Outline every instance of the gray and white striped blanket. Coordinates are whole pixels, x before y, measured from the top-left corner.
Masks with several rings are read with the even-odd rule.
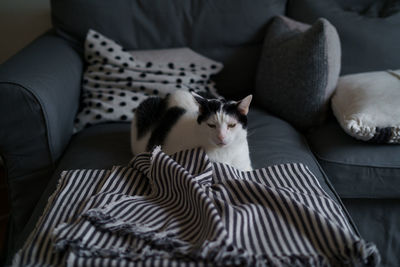
[[[248,172],[241,172],[227,165],[210,162],[202,149],[183,151],[172,156],[165,155],[158,147],[153,152],[139,155],[127,166],[118,166],[110,170],[71,170],[63,173],[56,190],[50,199],[43,215],[26,243],[16,256],[13,263],[17,266],[37,265],[68,266],[212,266],[224,265],[259,266],[373,266],[379,262],[379,255],[374,245],[363,240],[352,231],[341,207],[324,192],[314,175],[303,164],[295,163],[276,165]]]

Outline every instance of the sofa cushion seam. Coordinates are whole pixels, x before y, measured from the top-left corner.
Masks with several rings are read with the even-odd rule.
[[[369,164],[353,163],[339,162],[341,161],[331,160],[326,158],[322,156],[316,152],[313,152],[318,159],[329,163],[333,163],[343,165],[347,165],[361,167],[366,167],[381,168],[396,169],[400,168],[400,164],[399,166],[393,166],[395,164],[392,164],[392,166],[387,165],[374,165],[373,163]]]

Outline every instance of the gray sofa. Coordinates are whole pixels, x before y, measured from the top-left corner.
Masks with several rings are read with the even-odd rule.
[[[215,77],[220,94],[236,100],[253,91],[256,72],[265,30],[271,18],[277,15],[285,15],[302,22],[311,23],[319,17],[325,17],[337,28],[342,44],[342,74],[396,68],[400,67],[400,53],[396,53],[400,45],[400,5],[398,1],[353,0],[319,1],[314,0],[194,1],[172,0],[129,1],[125,0],[105,1],[52,0],[53,29],[36,40],[9,60],[0,66],[0,154],[5,164],[11,210],[6,249],[8,262],[25,241],[42,212],[49,196],[54,191],[61,171],[67,169],[104,168],[127,163],[132,157],[130,150],[130,123],[108,123],[92,126],[75,135],[72,134],[73,122],[79,107],[82,75],[84,68],[82,43],[88,29],[92,28],[119,42],[128,50],[153,49],[188,46],[198,53],[224,63],[224,70]],[[249,114],[249,143],[252,162],[255,168],[286,162],[301,162],[309,166],[325,190],[348,210],[354,228],[364,238],[377,244],[381,254],[383,266],[400,266],[400,147],[395,145],[380,145],[360,142],[345,134],[332,115],[322,126],[309,132],[300,132],[282,119],[254,105]]]

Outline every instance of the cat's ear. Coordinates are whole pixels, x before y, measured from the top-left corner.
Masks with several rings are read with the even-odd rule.
[[[248,95],[248,96],[239,101],[238,100],[237,107],[238,111],[243,115],[247,115],[248,113],[250,104],[252,99],[252,95]]]
[[[194,92],[191,92],[192,95],[199,107],[199,112],[202,113],[204,105],[206,105],[207,101],[207,99],[206,99]]]

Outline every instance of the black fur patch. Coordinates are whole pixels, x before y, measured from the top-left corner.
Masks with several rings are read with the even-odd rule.
[[[200,124],[204,121],[208,119],[212,114],[216,114],[217,111],[220,110],[221,106],[223,105],[222,101],[213,99],[214,100],[204,100],[200,102],[200,114],[197,119],[198,124]]]
[[[247,116],[242,114],[238,111],[238,103],[227,103],[229,104],[225,104],[223,107],[224,112],[237,119],[240,124],[242,124],[242,126],[245,130],[247,127]]]
[[[233,117],[235,117],[245,130],[247,127],[247,116],[242,114],[239,112],[237,107],[238,103],[234,102],[226,102],[228,101],[221,99],[217,100],[215,99],[211,100],[207,100],[203,99],[205,100],[199,101],[201,107],[200,110],[201,110],[200,114],[197,119],[197,121],[200,125],[203,121],[205,121],[212,115],[217,113],[221,108],[222,106],[222,112],[224,112]]]
[[[148,143],[147,146],[146,150],[149,151],[158,145],[162,145],[171,129],[179,119],[186,111],[185,109],[178,107],[172,107],[167,110],[160,118],[155,128],[154,128]]]
[[[167,100],[159,97],[150,97],[142,102],[138,107],[135,113],[136,118],[136,122],[137,132],[138,139],[142,138],[152,127],[153,125],[157,124],[157,123],[165,112],[167,104]]]

